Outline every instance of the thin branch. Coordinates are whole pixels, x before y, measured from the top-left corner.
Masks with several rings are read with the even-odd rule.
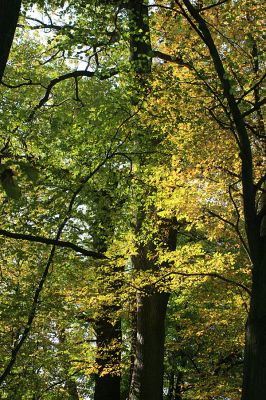
[[[251,114],[259,109],[262,105],[266,104],[266,97],[264,98],[260,101],[256,103],[254,107],[249,110],[245,111],[247,112],[242,113],[242,116],[243,118]]]
[[[50,81],[49,85],[47,86],[45,95],[43,97],[40,101],[39,104],[34,107],[28,119],[29,121],[33,119],[34,116],[36,111],[42,107],[49,99],[51,92],[55,85],[59,84],[58,83],[68,79],[73,78],[75,79],[79,77],[97,77],[101,80],[109,79],[111,77],[117,74],[118,73],[117,69],[113,68],[106,73],[102,74],[97,71],[77,70],[60,76]]]
[[[180,65],[178,66],[186,67],[190,69],[192,69],[192,67],[191,63],[187,62],[186,62],[181,58],[183,57],[179,57],[172,55],[167,54],[157,50],[154,50],[153,53],[153,57],[156,57],[168,62],[174,63]]]
[[[255,185],[255,189],[256,191],[260,190],[264,182],[266,182],[266,172],[259,180]]]
[[[200,29],[199,29],[187,13],[181,3],[177,0],[175,0],[175,2],[179,7],[183,16],[186,18],[189,23],[201,38],[203,40],[204,40],[204,36]],[[185,5],[187,6],[186,2]]]
[[[2,81],[0,83],[4,86],[8,88],[13,89],[19,88],[25,86],[33,85],[38,86],[40,86],[45,87],[40,83],[36,83],[32,82],[32,80],[28,78],[22,78],[24,79],[28,82],[24,82],[16,85],[9,84]]]
[[[251,296],[251,290],[246,286],[232,279],[228,278],[225,277],[219,274],[214,272],[206,273],[190,273],[171,271],[173,272],[170,272],[160,279],[161,280],[163,280],[165,277],[173,275],[178,275],[188,277],[210,277],[218,279],[243,289],[246,292]]]
[[[218,2],[208,6],[204,7],[200,9],[200,12],[208,10],[214,7],[216,7],[229,1],[227,0],[222,0]]]
[[[51,22],[48,24],[36,18],[31,17],[27,17],[26,19],[31,21],[36,22],[40,24],[39,26],[30,26],[31,29],[47,29],[60,30],[58,31],[65,29],[72,29],[76,26],[68,24],[64,25],[56,25]]]
[[[236,224],[224,218],[220,215],[208,209],[204,209],[212,216],[215,217],[220,220],[226,224],[227,224],[233,228],[237,235],[247,254],[251,262],[249,247],[248,249],[248,247],[239,229],[239,226],[238,226],[240,215],[239,217],[239,212],[235,203],[230,193],[229,193],[231,200],[233,203],[237,213],[237,220]]]
[[[107,258],[104,254],[95,252],[84,248],[68,241],[57,240],[36,235],[24,234],[13,232],[8,231],[3,229],[0,229],[0,235],[18,240],[30,241],[31,242],[41,243],[49,245],[54,245],[58,247],[71,249],[85,256],[91,257],[95,259],[107,259]]]
[[[76,371],[68,375],[67,378],[62,379],[62,380],[57,381],[49,385],[36,399],[36,400],[40,400],[45,394],[56,386],[60,385],[64,383],[70,378],[78,374],[81,371]]]
[[[79,78],[75,77],[75,91],[76,97],[75,99],[78,103],[79,101],[82,106],[83,107],[84,107],[84,103],[83,102],[80,98],[79,95],[79,90],[78,79]]]
[[[226,224],[227,224],[233,228],[236,229],[236,225],[232,222],[226,219],[220,215],[206,208],[205,211],[207,211],[211,216],[215,217],[220,220]]]
[[[236,203],[233,197],[232,190],[233,186],[240,182],[241,181],[238,181],[230,185],[229,186],[229,195],[232,203],[236,212],[237,216],[237,220],[235,225],[235,229],[240,241],[248,256],[251,262],[251,258],[249,249],[247,244],[244,239],[244,238],[241,233],[239,227],[240,217],[240,213]]]
[[[251,87],[246,91],[243,94],[237,101],[238,104],[246,95],[247,95],[259,86],[265,78],[266,76],[266,71],[259,80]]]

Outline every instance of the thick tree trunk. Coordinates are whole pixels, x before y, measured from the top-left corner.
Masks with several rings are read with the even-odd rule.
[[[163,366],[164,350],[165,328],[164,326],[169,294],[165,293],[156,293],[142,298],[138,295],[137,322],[137,331],[136,352],[131,387],[130,400],[162,400],[163,396]]]
[[[151,48],[150,33],[149,24],[148,5],[147,7],[148,1],[129,0],[127,5],[129,17],[130,29],[130,46],[131,64],[139,79],[144,85],[144,87],[147,83],[145,74],[149,74],[151,71],[152,55]]]
[[[102,317],[97,323],[95,328],[97,339],[97,348],[98,356],[96,360],[98,367],[98,373],[95,377],[95,385],[94,400],[120,400],[120,386],[121,380],[120,369],[121,335],[121,321],[116,321],[114,325],[107,318]]]
[[[21,0],[0,0],[0,80],[1,82],[4,72],[13,40],[18,19],[21,5]]]

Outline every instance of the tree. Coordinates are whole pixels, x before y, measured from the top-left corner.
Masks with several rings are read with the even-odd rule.
[[[243,399],[253,398],[260,399],[265,395],[265,374],[263,365],[264,327],[264,303],[263,298],[265,255],[265,238],[263,225],[264,215],[264,194],[263,183],[265,179],[264,171],[259,168],[254,169],[254,164],[257,157],[257,149],[260,154],[264,154],[265,150],[263,127],[261,117],[261,107],[265,101],[261,94],[260,88],[264,75],[258,77],[259,71],[263,64],[259,47],[259,43],[254,37],[253,28],[250,22],[250,7],[257,7],[257,24],[260,19],[259,5],[255,2],[251,4],[246,4],[246,9],[240,17],[238,3],[231,8],[224,6],[207,6],[200,9],[188,1],[184,0],[183,2],[175,2],[178,12],[186,19],[193,30],[198,36],[199,40],[202,45],[201,50],[206,58],[211,63],[223,92],[217,99],[223,108],[224,120],[217,118],[217,114],[213,115],[221,126],[225,126],[223,121],[228,120],[227,125],[234,136],[240,153],[241,175],[245,229],[248,244],[247,248],[253,265],[252,280],[253,284],[250,310],[247,327],[243,391]],[[245,44],[252,56],[247,71],[255,80],[244,91],[242,86],[245,80],[241,73],[231,61],[231,53],[235,38],[228,38],[228,53],[223,55],[223,49],[219,47],[219,39],[223,33],[213,28],[212,17],[205,17],[204,13],[214,9],[217,13],[216,23],[220,21],[219,10],[222,16],[223,10],[230,12],[230,18],[240,18],[242,25],[242,30],[246,35],[245,43],[241,42],[241,47]],[[205,75],[195,65],[191,64],[205,85],[207,90],[211,90],[214,96],[218,95],[218,91],[214,91]],[[247,95],[253,93],[252,106],[248,106]],[[253,121],[248,120],[253,115]]]

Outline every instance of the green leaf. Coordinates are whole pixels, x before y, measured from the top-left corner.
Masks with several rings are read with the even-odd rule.
[[[19,162],[20,167],[22,172],[34,183],[38,180],[38,170],[34,167],[31,165],[27,163]]]

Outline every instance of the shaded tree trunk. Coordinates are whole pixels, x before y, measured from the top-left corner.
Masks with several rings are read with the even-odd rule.
[[[162,400],[163,396],[163,369],[164,349],[165,329],[164,325],[169,295],[168,293],[155,293],[144,297],[138,296],[137,315],[137,329],[136,352],[133,372],[131,386],[130,400]]]
[[[246,325],[243,388],[242,393],[242,400],[262,400],[266,398],[266,183],[265,180],[258,188],[260,192],[259,202],[259,206],[257,214],[257,240],[258,248],[251,247],[251,256],[253,260],[253,277],[252,292],[249,315]],[[254,99],[257,109],[256,114],[258,135],[262,138],[263,158],[263,163],[266,171],[266,135],[264,122],[261,107],[259,106],[260,96],[260,90],[257,86],[254,90]],[[259,56],[256,42],[251,35],[250,39],[253,44],[252,52],[254,73],[259,74]],[[246,232],[251,235],[255,232]]]
[[[244,358],[244,372],[243,383],[242,400],[265,400],[266,396],[266,254],[265,256],[266,251],[264,249],[261,265],[254,267],[253,278],[252,295],[249,314],[246,327],[245,353]],[[266,249],[266,239],[264,242]]]
[[[170,295],[169,293],[161,292],[154,287],[148,285],[145,287],[146,295],[137,294],[136,339],[136,350],[131,383],[129,400],[163,400],[163,395],[164,352],[165,332],[165,320],[168,302]],[[151,238],[148,244],[139,244],[138,249],[138,255],[133,257],[133,263],[136,270],[144,270],[151,273],[160,267],[156,265],[156,251],[153,239]],[[160,239],[170,250],[174,250],[176,246],[177,231],[173,225],[173,221],[167,221],[165,226],[161,225],[160,231],[165,233]],[[139,232],[144,218],[143,212],[137,223],[137,232]],[[150,258],[149,254],[153,254],[155,258]]]
[[[95,328],[97,339],[97,350],[98,356],[96,360],[98,367],[98,373],[95,377],[95,385],[94,400],[120,400],[120,387],[121,379],[120,370],[121,344],[122,336],[120,319],[113,324],[108,319],[108,317],[102,317],[96,324]]]
[[[98,309],[99,318],[94,324],[94,328],[96,335],[97,350],[96,361],[98,370],[95,376],[95,381],[94,400],[120,400],[121,370],[121,345],[122,339],[121,318],[116,315],[120,309],[120,300],[114,299],[114,304],[102,305]],[[111,217],[112,203],[112,198],[107,190],[103,189],[95,192],[93,200],[97,206],[95,213],[95,221],[91,226],[93,242],[93,246],[96,250],[104,253],[107,251],[110,238],[113,234],[115,227],[114,222]],[[117,296],[121,289],[122,283],[120,276],[113,280],[112,289],[109,284],[109,280],[112,280],[116,274],[123,274],[125,268],[121,267],[116,267],[115,269],[111,269],[108,276],[108,281],[105,276],[100,288],[101,292],[106,294],[112,290]]]
[[[66,383],[66,387],[71,400],[79,400],[79,396],[76,383],[70,379],[68,379]]]
[[[0,0],[0,80],[1,82],[4,72],[13,40],[18,19],[20,11],[21,4],[21,0]]]

